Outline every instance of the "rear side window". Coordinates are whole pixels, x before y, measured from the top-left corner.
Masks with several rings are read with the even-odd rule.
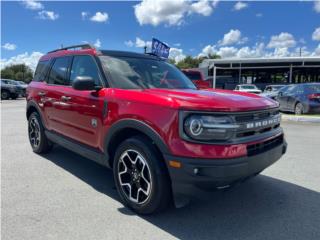
[[[98,68],[96,63],[94,60],[91,56],[74,56],[74,57],[70,73],[70,80],[71,84],[77,77],[90,77],[94,80],[96,85],[99,86],[101,85],[101,82]]]
[[[198,72],[190,72],[184,71],[184,73],[189,79],[193,81],[198,80],[202,79],[201,78],[201,74]]]
[[[69,79],[68,81],[67,75],[70,63],[71,58],[69,57],[62,57],[56,59],[51,69],[48,81],[49,84],[62,85],[69,85]]]
[[[313,85],[308,85],[304,86],[306,92],[309,93],[320,93],[320,84],[315,85],[317,84]]]
[[[33,80],[34,81],[44,81],[46,75],[49,69],[50,61],[48,60],[46,61],[40,61],[37,66]]]

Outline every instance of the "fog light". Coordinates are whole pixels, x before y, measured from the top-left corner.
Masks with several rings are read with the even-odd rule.
[[[194,173],[196,176],[199,172],[199,169],[198,168],[194,168]]]

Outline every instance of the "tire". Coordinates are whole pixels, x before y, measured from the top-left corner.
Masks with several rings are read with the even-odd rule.
[[[149,139],[141,136],[137,136],[128,139],[121,143],[117,149],[115,155],[113,168],[115,184],[121,199],[124,204],[135,212],[144,215],[158,212],[167,208],[172,201],[170,179],[165,165],[163,159],[159,156],[161,155],[154,145],[151,144]]]
[[[44,128],[40,117],[38,113],[34,112],[29,116],[28,121],[28,131],[29,141],[31,145],[32,149],[35,153],[46,153],[50,151],[53,145],[48,139],[45,134]]]
[[[304,108],[302,104],[303,103],[298,102],[295,106],[295,107],[294,111],[296,115],[300,115],[304,113]]]
[[[1,90],[1,99],[6,100],[10,98],[10,93],[6,90]]]

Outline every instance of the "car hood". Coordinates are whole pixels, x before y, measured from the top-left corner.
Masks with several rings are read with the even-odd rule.
[[[193,110],[216,111],[248,111],[266,109],[271,108],[278,107],[278,103],[270,99],[253,94],[242,92],[238,92],[227,90],[215,90],[211,89],[201,90],[192,90],[188,89],[178,90],[156,89],[144,89],[143,93],[150,96],[145,96],[145,100],[150,100],[155,97],[167,100],[172,106],[182,109]]]

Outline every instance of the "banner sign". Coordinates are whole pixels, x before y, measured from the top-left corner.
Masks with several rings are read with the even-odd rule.
[[[162,42],[157,39],[153,38],[152,41],[152,53],[160,57],[167,58],[169,57],[169,53],[170,47],[166,45],[166,44]]]

